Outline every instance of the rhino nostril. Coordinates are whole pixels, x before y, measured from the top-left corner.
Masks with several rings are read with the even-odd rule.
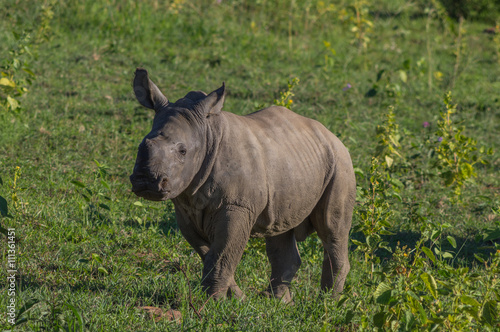
[[[167,186],[168,180],[165,178],[163,178],[160,183],[160,186],[162,190],[165,190]]]

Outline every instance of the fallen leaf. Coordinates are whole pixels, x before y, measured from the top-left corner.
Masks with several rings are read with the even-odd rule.
[[[51,135],[51,132],[50,132],[42,126],[43,127],[40,127],[39,131],[41,134],[50,135]]]
[[[159,322],[160,320],[165,319],[168,321],[175,321],[178,323],[182,320],[182,315],[180,311],[169,309],[165,311],[160,308],[149,306],[144,306],[142,307],[138,307],[138,309],[142,310],[148,313],[150,318],[154,320],[155,322]]]
[[[148,313],[150,318],[155,320],[155,322],[157,322],[162,319],[163,314],[162,310],[160,308],[149,306],[143,306],[145,307],[140,307],[138,308]]]
[[[182,317],[182,315],[180,311],[169,309],[165,314],[164,316],[166,317],[168,321],[175,321],[179,323],[181,321]]]

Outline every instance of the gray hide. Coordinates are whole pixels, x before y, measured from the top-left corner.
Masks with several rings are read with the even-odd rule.
[[[202,285],[208,294],[216,298],[227,296],[243,297],[243,293],[234,281],[234,272],[250,237],[265,237],[267,254],[272,268],[270,286],[263,294],[290,301],[289,286],[301,263],[296,243],[316,231],[324,246],[321,286],[323,290],[332,289],[336,293],[342,291],[350,266],[348,259],[348,240],[356,189],[353,167],[348,151],[338,138],[317,121],[299,115],[283,107],[273,106],[242,117],[222,110],[225,94],[225,85],[208,95],[199,91],[190,92],[183,98],[171,104],[150,79],[146,70],[137,68],[134,81],[134,89],[138,102],[156,112],[152,128],[140,144],[134,171],[130,178],[135,193],[144,198],[157,201],[171,199],[174,203],[177,222],[182,234],[199,255],[204,263]]]

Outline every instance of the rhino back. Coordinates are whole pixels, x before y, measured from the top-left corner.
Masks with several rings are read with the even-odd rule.
[[[225,124],[219,154],[213,170],[212,178],[219,189],[225,204],[234,204],[247,208],[258,217],[252,229],[252,236],[269,236],[281,233],[297,226],[309,215],[321,197],[334,172],[337,157],[348,153],[338,138],[317,121],[303,117],[283,107],[272,107],[244,116],[240,116],[224,112],[222,114]]]

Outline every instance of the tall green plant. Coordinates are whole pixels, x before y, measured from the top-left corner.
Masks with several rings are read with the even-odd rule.
[[[78,180],[72,180],[71,182],[75,187],[80,195],[85,200],[85,204],[80,204],[80,208],[86,217],[88,223],[94,220],[101,221],[109,221],[105,211],[111,211],[110,203],[117,202],[119,201],[114,196],[110,186],[107,181],[108,174],[108,167],[105,165],[100,163],[96,160],[93,160],[97,167],[97,169],[94,173],[94,181],[90,184],[86,184]]]
[[[389,106],[388,112],[384,115],[386,119],[381,125],[377,126],[377,132],[376,136],[378,140],[375,155],[378,158],[382,158],[386,161],[387,168],[391,168],[396,160],[400,160],[404,159],[401,150],[401,136],[399,132],[399,127],[395,120],[394,108],[393,106]]]
[[[33,20],[39,22],[38,26],[33,28],[24,28],[19,31],[12,31],[15,42],[10,48],[8,54],[0,64],[0,108],[10,112],[21,108],[21,97],[27,93],[32,83],[36,76],[32,70],[31,66],[37,46],[42,43],[49,40],[51,35],[51,29],[50,25],[54,15],[52,9],[55,4],[55,0],[51,0],[41,5],[40,16]]]
[[[495,27],[493,31],[495,33],[493,39],[494,48],[495,50],[498,64],[500,65],[500,21],[498,22],[497,22]]]
[[[451,186],[453,190],[453,200],[456,201],[460,200],[460,196],[463,188],[467,180],[477,176],[474,165],[478,163],[487,163],[483,158],[485,154],[490,155],[494,152],[490,148],[487,152],[483,147],[477,152],[477,141],[470,137],[463,135],[464,127],[458,127],[453,118],[455,113],[457,113],[457,105],[452,103],[452,97],[451,92],[447,92],[444,97],[445,110],[440,113],[441,119],[438,123],[438,129],[436,133],[438,137],[438,145],[436,149],[437,159],[435,165],[440,171],[439,175],[443,179],[445,186]]]
[[[370,276],[373,276],[374,265],[380,261],[375,254],[377,250],[382,248],[389,251],[388,242],[382,240],[382,235],[389,235],[393,234],[388,230],[391,227],[390,220],[392,213],[387,198],[387,193],[389,186],[385,172],[380,170],[381,164],[377,158],[372,158],[370,172],[369,184],[368,188],[364,188],[358,187],[358,200],[360,203],[356,209],[356,213],[361,221],[353,229],[353,233],[362,232],[365,238],[363,242],[352,238],[352,242],[357,246],[357,250],[363,252],[366,265],[370,263]]]
[[[369,2],[365,0],[355,0],[352,4],[346,8],[340,10],[339,15],[341,20],[348,24],[350,30],[354,36],[351,43],[356,45],[360,54],[361,51],[366,49],[370,41],[370,34],[372,33],[373,23],[369,18]]]
[[[8,57],[4,59],[0,68],[0,107],[8,111],[13,111],[21,107],[19,98],[28,92],[28,87],[32,84],[32,80],[35,76],[30,68],[32,39],[31,34],[24,32],[20,34],[13,32],[16,42],[16,44],[10,49]]]

